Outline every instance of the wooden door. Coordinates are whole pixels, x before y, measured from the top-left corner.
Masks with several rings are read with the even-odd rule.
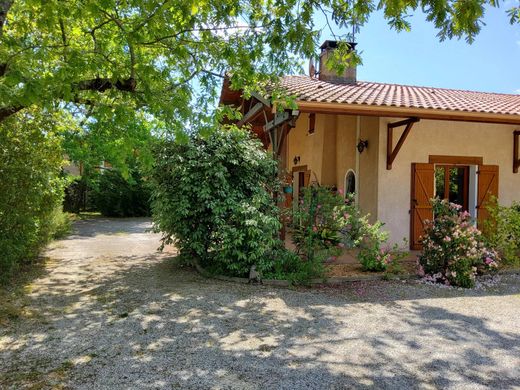
[[[499,170],[499,166],[491,165],[480,165],[478,168],[478,175],[477,208],[477,227],[482,230],[485,226],[484,223],[489,217],[489,213],[486,208],[489,204],[493,196],[498,198]]]
[[[424,228],[425,220],[433,220],[433,212],[430,200],[434,197],[434,164],[418,163],[412,163],[411,200],[411,208],[410,245],[411,249],[418,250],[422,248],[420,241],[421,237],[424,233]]]
[[[303,184],[304,187],[308,187],[310,183],[311,174],[311,170],[307,170],[306,172],[305,170]]]

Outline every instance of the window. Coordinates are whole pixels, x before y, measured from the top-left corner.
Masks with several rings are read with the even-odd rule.
[[[436,165],[435,170],[435,197],[439,197],[441,199],[446,199],[453,203],[457,204],[463,207],[464,210],[468,210],[469,206],[468,202],[469,194],[469,166]]]
[[[356,191],[356,178],[355,174],[353,170],[349,170],[346,175],[345,178],[345,185],[344,190],[345,188],[345,194],[354,194]]]

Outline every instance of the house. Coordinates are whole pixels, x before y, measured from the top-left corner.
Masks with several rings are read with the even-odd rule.
[[[228,82],[224,83],[221,98],[221,104],[234,104],[242,109],[244,115],[239,125],[248,123],[265,144],[280,156],[281,166],[292,178],[293,196],[297,201],[299,189],[315,181],[323,185],[334,186],[346,192],[354,192],[360,209],[384,223],[394,243],[408,238],[412,249],[419,249],[424,220],[433,218],[430,199],[438,196],[459,204],[481,224],[488,216],[485,206],[491,196],[497,196],[501,204],[508,205],[520,198],[520,95],[491,93],[356,81],[356,68],[350,67],[341,75],[332,74],[323,64],[338,44],[334,41],[326,41],[321,47],[319,72],[317,76],[285,76],[281,82],[286,91],[296,99],[297,110],[275,111],[270,101],[255,95],[246,100],[241,98],[240,91],[232,91]]]

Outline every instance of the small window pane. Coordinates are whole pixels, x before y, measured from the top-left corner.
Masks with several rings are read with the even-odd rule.
[[[463,191],[464,187],[464,175],[465,171],[464,168],[450,168],[450,178],[449,201],[462,206],[464,205],[464,195]]]
[[[355,174],[354,173],[353,171],[349,171],[347,174],[346,180],[345,183],[345,193],[348,194],[352,194],[356,192]]]

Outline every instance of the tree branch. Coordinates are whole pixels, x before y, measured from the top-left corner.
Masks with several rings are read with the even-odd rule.
[[[182,30],[174,34],[168,35],[161,37],[155,38],[154,40],[142,42],[138,42],[138,44],[145,45],[151,45],[162,42],[162,41],[170,39],[179,37],[181,35],[192,32],[198,32],[219,31],[236,29],[239,30],[244,30],[248,29],[253,30],[264,28],[267,26],[257,26],[241,25],[236,26],[216,27],[202,28],[188,29]]]
[[[87,80],[82,81],[75,84],[75,89],[82,91],[88,90],[93,91],[104,92],[110,89],[115,89],[126,92],[135,92],[136,88],[136,79],[132,77],[124,80],[117,80],[115,83],[111,80],[107,78],[98,78]]]
[[[73,88],[77,91],[96,91],[101,93],[111,89],[115,89],[120,91],[134,93],[136,90],[136,81],[134,78],[130,78],[123,80],[118,80],[115,82],[107,78],[95,78],[97,79],[85,80],[74,84]],[[0,108],[0,122],[15,114],[25,108],[27,107],[23,105],[16,105],[16,106]],[[79,104],[91,105],[95,104],[92,100],[88,100],[75,97],[72,101]]]
[[[14,106],[12,107],[0,108],[0,122],[22,110],[22,109],[26,107],[22,106]]]
[[[128,34],[122,22],[117,15],[117,9],[116,12],[116,16],[114,16],[108,12],[102,9],[99,10],[115,23],[126,37],[129,50],[130,60],[130,79],[135,79],[135,71],[136,59],[134,47],[132,42],[128,38]]]
[[[12,5],[13,1],[14,0],[0,0],[0,38],[2,37],[3,31],[3,27],[7,18],[7,15]]]
[[[145,26],[157,13],[162,7],[167,4],[169,0],[164,0],[161,4],[157,5],[155,9],[148,15],[146,16],[144,20],[140,23],[132,30],[134,33],[136,32]]]

